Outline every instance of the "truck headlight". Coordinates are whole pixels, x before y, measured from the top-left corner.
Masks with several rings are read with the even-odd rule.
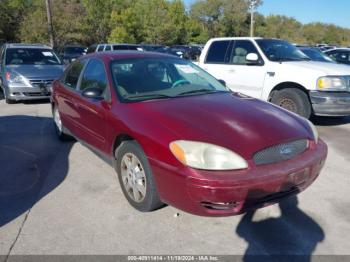
[[[169,146],[171,151],[177,159],[185,165],[194,168],[198,169],[211,170],[229,170],[246,169],[248,166],[247,162],[240,156],[230,150],[216,145],[206,143],[191,141],[179,140],[172,142]]]
[[[317,81],[317,89],[321,91],[348,91],[348,81],[345,77],[339,76],[327,76],[325,77],[320,77]]]
[[[313,134],[313,137],[316,144],[318,142],[319,134],[318,136],[318,131],[314,124],[310,121],[307,119],[305,119],[307,122]]]

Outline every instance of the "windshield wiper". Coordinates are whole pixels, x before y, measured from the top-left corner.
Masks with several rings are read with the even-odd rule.
[[[277,58],[276,60],[277,62],[281,62],[296,61],[310,61],[311,59],[306,57],[304,58],[299,58],[283,57],[284,58],[280,57],[282,58]]]
[[[140,99],[138,98],[145,99],[151,99],[168,98],[173,98],[173,96],[171,96],[164,94],[156,93],[152,93],[154,94],[141,94],[131,95],[127,95],[123,96],[123,98],[128,99]]]
[[[190,94],[206,94],[220,92],[219,90],[203,89],[198,89],[194,90],[191,90],[182,92],[176,95],[179,96]]]

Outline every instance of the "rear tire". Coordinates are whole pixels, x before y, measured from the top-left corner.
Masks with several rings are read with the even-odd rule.
[[[285,109],[295,113],[299,115],[308,119],[309,119],[312,113],[311,103],[310,102],[307,94],[301,90],[296,88],[286,88],[275,92],[271,100],[271,102]]]
[[[118,175],[119,182],[125,197],[132,206],[139,211],[144,212],[149,212],[157,209],[163,206],[158,194],[153,175],[147,158],[140,145],[135,141],[124,141],[115,151],[116,160],[115,163],[115,169]]]
[[[73,137],[69,135],[64,132],[65,128],[61,120],[60,114],[57,107],[55,106],[54,105],[52,112],[53,116],[54,124],[55,131],[59,140],[64,141],[69,141],[73,140]]]

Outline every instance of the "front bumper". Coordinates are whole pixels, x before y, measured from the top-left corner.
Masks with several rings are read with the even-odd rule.
[[[324,116],[345,116],[350,115],[350,93],[346,92],[323,92],[313,91],[309,93],[313,109],[315,115]]]
[[[16,87],[12,86],[6,88],[7,90],[8,97],[9,99],[17,101],[28,100],[49,99],[51,94],[51,90],[45,88],[45,89],[37,87]]]
[[[298,193],[302,191],[310,185],[318,176],[325,162],[327,154],[327,146],[321,139],[318,144],[311,143],[310,148],[305,152],[291,160],[269,165],[255,166],[250,162],[250,167],[246,170],[230,171],[212,171],[196,170],[185,168],[179,170],[165,165],[154,160],[150,160],[151,164],[156,180],[158,190],[161,198],[164,202],[190,213],[205,216],[227,216],[240,214],[252,209],[255,209],[276,203],[285,198]]]

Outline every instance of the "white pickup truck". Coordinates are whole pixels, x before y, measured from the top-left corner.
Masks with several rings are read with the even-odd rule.
[[[312,61],[296,47],[283,40],[273,39],[231,37],[233,38],[217,38],[209,40],[204,48],[199,60],[198,65],[220,80],[224,81],[231,90],[271,102],[307,118],[313,114],[323,116],[343,116],[350,115],[350,66],[331,63]]]

